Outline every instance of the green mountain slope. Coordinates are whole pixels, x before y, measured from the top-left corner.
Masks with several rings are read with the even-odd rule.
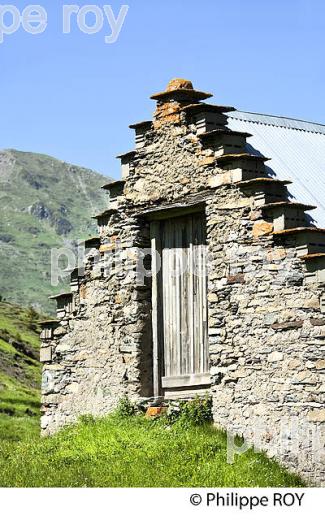
[[[40,341],[39,337],[40,329],[38,323],[41,317],[31,309],[24,309],[14,304],[0,302],[0,439],[17,437],[21,438],[25,432],[32,430],[38,431],[40,400],[41,365],[39,361],[39,351]]]
[[[96,233],[96,227],[90,217],[105,206],[105,195],[99,187],[107,182],[107,178],[93,171],[66,163],[49,156],[12,150],[0,151],[0,294],[4,299],[18,303],[26,307],[31,305],[37,309],[49,312],[53,309],[48,300],[49,293],[57,293],[60,288],[50,286],[50,261],[52,248],[75,245],[77,240],[86,238]]]

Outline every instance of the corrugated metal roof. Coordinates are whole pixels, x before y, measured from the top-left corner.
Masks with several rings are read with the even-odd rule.
[[[294,182],[289,188],[292,197],[300,202],[317,205],[317,209],[310,213],[319,227],[325,227],[325,125],[318,124],[282,117],[236,111],[228,115],[228,126],[233,130],[251,133],[253,136],[247,139],[247,151],[258,151],[265,156],[272,158],[266,164],[271,174],[281,179],[288,179]]]

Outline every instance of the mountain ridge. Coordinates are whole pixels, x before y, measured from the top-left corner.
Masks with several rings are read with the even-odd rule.
[[[105,208],[105,195],[99,188],[111,179],[90,169],[74,165],[47,155],[10,149],[0,151],[0,294],[4,299],[25,306],[32,306],[40,311],[49,313],[53,311],[53,304],[48,301],[47,297],[64,287],[50,287],[50,270],[51,249],[66,246],[72,248],[76,245],[76,241],[86,238],[96,233],[96,226],[90,219],[91,215]]]

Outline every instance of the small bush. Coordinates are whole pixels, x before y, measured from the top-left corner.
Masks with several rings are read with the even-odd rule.
[[[96,420],[91,414],[86,414],[81,416],[80,415],[79,422],[80,424],[85,425],[91,425],[95,424]]]
[[[124,396],[124,397],[120,399],[119,403],[116,410],[116,415],[119,417],[129,417],[135,415],[136,411],[136,407],[135,406],[130,400],[128,396]]]
[[[208,423],[212,422],[212,399],[209,395],[203,398],[198,396],[193,399],[186,401],[180,402],[176,408],[171,406],[167,413],[167,421],[171,424],[178,422],[182,425],[186,426],[199,426]]]

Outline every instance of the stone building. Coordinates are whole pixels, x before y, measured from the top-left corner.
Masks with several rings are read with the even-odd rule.
[[[135,150],[121,155],[122,179],[102,187],[109,192],[107,210],[97,216],[99,235],[85,242],[86,262],[83,274],[76,268],[71,274],[71,293],[57,295],[57,320],[43,323],[41,357],[44,364],[42,390],[42,430],[49,435],[84,414],[103,415],[111,411],[123,395],[149,404],[158,399],[166,401],[207,393],[212,394],[214,421],[223,428],[240,434],[313,482],[324,482],[325,260],[325,229],[317,227],[307,212],[314,206],[292,199],[290,181],[278,178],[268,165],[268,159],[250,144],[251,133],[226,125],[234,108],[205,103],[211,94],[195,90],[189,80],[172,80],[165,91],[152,96],[157,103],[153,120],[130,125],[135,132]]]

